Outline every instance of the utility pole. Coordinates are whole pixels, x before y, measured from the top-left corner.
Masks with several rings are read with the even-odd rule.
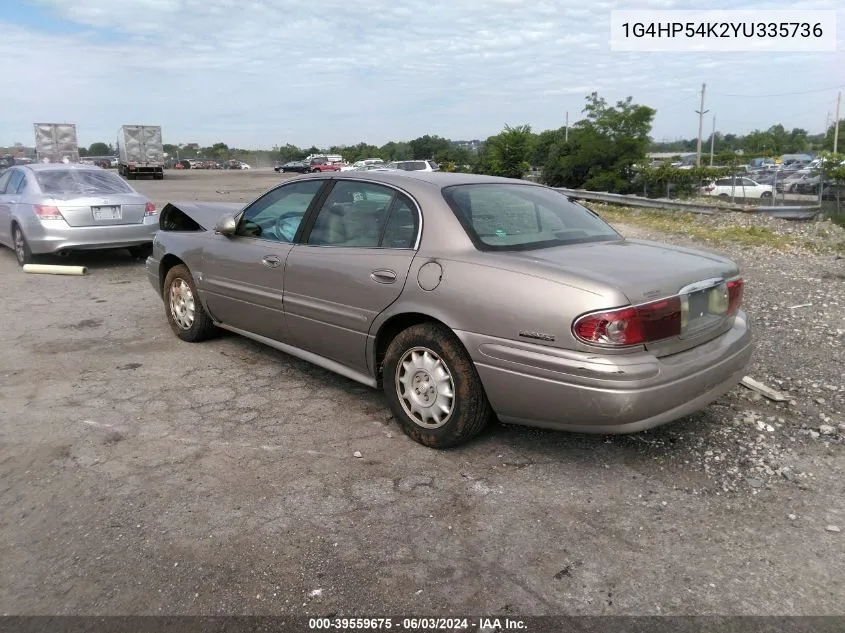
[[[697,153],[696,166],[700,168],[701,164],[702,136],[703,130],[703,119],[708,110],[704,110],[704,103],[706,83],[702,83],[701,93],[700,110],[694,111],[699,114],[699,127],[697,145]]]
[[[565,142],[568,142],[568,130],[569,126],[568,121],[568,111],[566,112],[565,121]]]
[[[842,94],[839,90],[837,97],[836,107],[835,114],[834,133],[833,146],[833,152],[837,154],[838,146],[839,127],[840,119],[840,112],[841,98]]]
[[[711,141],[710,146],[710,160],[709,164],[712,168],[714,160],[714,152],[715,130],[715,115],[714,115],[712,123]]]

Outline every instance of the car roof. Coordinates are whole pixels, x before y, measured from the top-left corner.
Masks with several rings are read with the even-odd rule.
[[[349,171],[343,172],[335,172],[332,177],[338,179],[360,179],[362,173],[367,173],[366,178],[375,181],[381,181],[399,186],[410,181],[427,183],[440,188],[457,185],[472,184],[519,184],[539,186],[530,181],[484,175],[437,171],[435,172],[391,170],[368,170],[364,172]],[[303,178],[320,177],[317,175],[310,175]]]
[[[26,165],[20,165],[17,167],[23,167],[37,172],[41,171],[64,170],[97,171],[106,171],[96,165],[87,165],[71,163],[72,164],[58,163],[33,163]]]

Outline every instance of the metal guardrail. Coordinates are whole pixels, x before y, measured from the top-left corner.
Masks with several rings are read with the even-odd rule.
[[[742,205],[709,205],[698,203],[684,202],[660,198],[654,199],[639,196],[590,191],[577,189],[555,188],[556,190],[573,199],[623,205],[625,206],[690,212],[695,213],[712,215],[727,212],[754,213],[783,219],[798,220],[810,220],[816,218],[821,212],[821,205],[795,206],[758,206],[750,207]]]

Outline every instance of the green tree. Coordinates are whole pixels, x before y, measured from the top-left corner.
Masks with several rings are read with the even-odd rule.
[[[113,147],[107,143],[101,142],[95,142],[90,145],[87,151],[87,156],[110,156],[114,151]]]
[[[645,154],[650,142],[649,134],[656,110],[633,102],[631,96],[612,107],[594,91],[586,99],[587,103],[583,110],[586,117],[574,125],[570,132],[570,140],[553,146],[543,176],[545,183],[556,186],[625,193],[634,189],[635,172],[634,165],[645,162]]]
[[[513,127],[506,125],[503,131],[497,135],[489,137],[486,142],[486,155],[488,168],[491,175],[513,178],[521,178],[530,168],[530,160],[534,142],[534,136],[529,125],[524,125]]]
[[[831,152],[833,149],[833,144],[835,132],[835,124],[830,125],[825,134],[822,143],[822,149]],[[837,150],[841,152],[845,149],[845,119],[841,119],[839,126],[839,134]]]
[[[407,160],[412,158],[412,150],[410,144],[406,142],[395,142],[391,141],[382,146],[379,151],[380,156],[388,161]]]
[[[440,152],[448,151],[452,149],[452,145],[449,140],[439,136],[426,135],[409,141],[408,145],[410,146],[412,159],[432,159]]]

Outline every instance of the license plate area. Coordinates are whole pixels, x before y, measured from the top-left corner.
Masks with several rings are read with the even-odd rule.
[[[692,288],[680,295],[681,303],[681,339],[688,338],[717,327],[722,324],[727,314],[729,306],[729,300],[727,286],[724,281],[720,281],[704,287]]]
[[[121,210],[121,206],[92,206],[92,213],[95,221],[110,221],[122,219]]]

